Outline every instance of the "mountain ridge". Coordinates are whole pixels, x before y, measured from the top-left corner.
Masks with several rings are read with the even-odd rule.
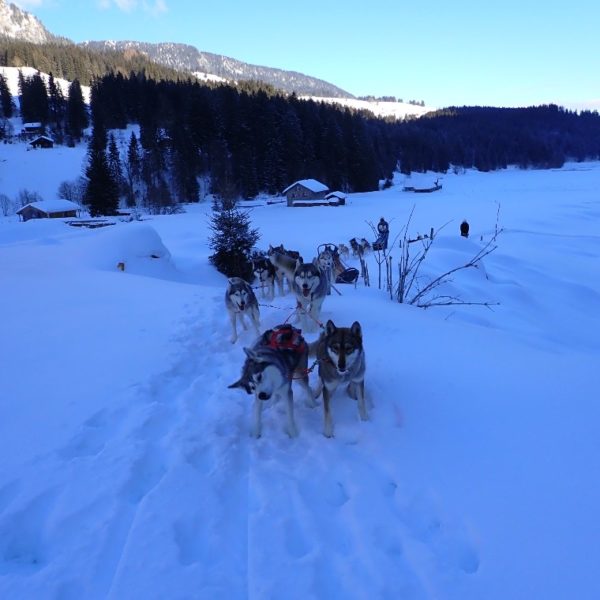
[[[303,95],[326,97],[355,98],[352,94],[326,81],[298,72],[247,63],[231,57],[198,50],[194,45],[171,42],[150,43],[127,40],[116,41],[110,40],[103,41],[87,41],[77,45],[94,50],[105,50],[109,49],[121,51],[132,50],[145,54],[148,58],[162,65],[178,70],[191,73],[199,72],[217,76],[226,80],[258,80],[271,85],[285,92]]]

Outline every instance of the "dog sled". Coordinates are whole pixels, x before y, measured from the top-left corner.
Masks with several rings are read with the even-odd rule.
[[[331,254],[333,262],[333,272],[335,276],[335,283],[344,284],[355,284],[360,274],[357,268],[346,266],[341,259],[337,245],[332,243],[326,243],[318,246],[317,251],[317,255],[320,256],[328,251]]]

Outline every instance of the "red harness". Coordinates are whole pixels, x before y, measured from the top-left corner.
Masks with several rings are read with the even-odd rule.
[[[272,329],[266,344],[269,347],[278,350],[291,350],[302,354],[306,348],[306,344],[300,330],[289,324],[282,324]]]

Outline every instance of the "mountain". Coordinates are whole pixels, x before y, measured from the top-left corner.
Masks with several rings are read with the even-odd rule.
[[[8,3],[4,0],[0,0],[0,37],[3,36],[29,42],[38,44],[45,43],[72,43],[66,38],[57,36],[49,32],[44,26],[39,19],[30,13],[21,9],[12,3]]]
[[[352,94],[328,82],[293,71],[249,64],[226,56],[200,51],[194,46],[177,43],[147,43],[132,41],[88,41],[79,45],[94,50],[104,50],[133,51],[145,54],[153,61],[177,70],[200,74],[209,74],[227,80],[259,80],[286,92],[300,95],[345,98],[354,98]]]

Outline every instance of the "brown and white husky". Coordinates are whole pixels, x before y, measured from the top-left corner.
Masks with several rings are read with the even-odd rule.
[[[328,320],[325,330],[316,342],[310,344],[310,352],[316,352],[319,379],[317,388],[315,392],[315,399],[322,391],[323,397],[324,421],[324,436],[333,437],[333,422],[331,412],[331,398],[340,384],[347,384],[347,393],[358,402],[359,417],[363,420],[368,420],[368,416],[365,402],[364,383],[366,365],[361,326],[356,320],[351,327],[336,327],[332,320]]]

